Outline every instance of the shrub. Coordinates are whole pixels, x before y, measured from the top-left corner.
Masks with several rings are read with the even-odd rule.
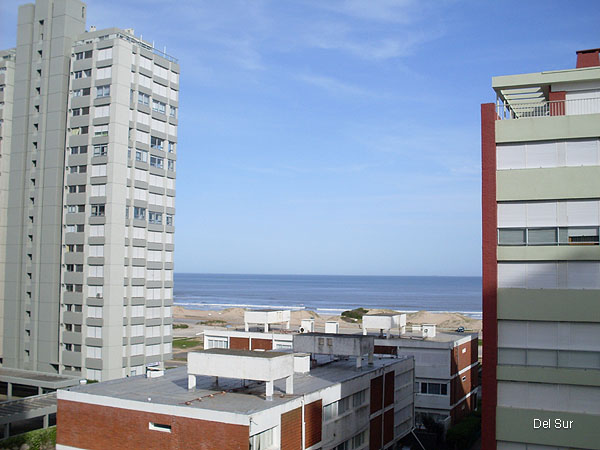
[[[342,319],[353,319],[353,321],[362,321],[362,317],[369,312],[365,309],[361,307],[351,310],[345,311],[341,313]]]
[[[56,427],[54,426],[46,429],[35,430],[0,441],[0,448],[5,449],[18,449],[25,444],[29,445],[30,450],[42,450],[55,448],[56,440]]]
[[[462,421],[448,430],[446,436],[446,442],[449,447],[455,449],[464,449],[473,444],[480,434],[481,424],[481,419],[477,414],[472,414],[462,420]]]
[[[173,324],[173,329],[185,329],[189,328],[189,325],[185,324]]]

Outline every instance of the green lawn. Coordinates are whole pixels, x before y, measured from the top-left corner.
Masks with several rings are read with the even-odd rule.
[[[173,348],[183,349],[196,347],[202,344],[202,340],[198,339],[190,338],[183,338],[181,339],[177,339],[173,340],[172,345]]]

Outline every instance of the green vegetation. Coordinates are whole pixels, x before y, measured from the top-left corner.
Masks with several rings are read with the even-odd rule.
[[[217,319],[213,319],[211,320],[198,322],[197,324],[200,325],[219,326],[225,325],[227,322],[223,320]]]
[[[362,321],[362,317],[369,312],[365,309],[361,307],[362,308],[357,308],[355,309],[342,312],[341,315],[342,319],[346,321],[358,322]]]
[[[469,448],[479,438],[481,431],[481,407],[479,403],[478,410],[474,411],[468,416],[463,419],[456,425],[448,429],[446,436],[446,442],[449,448],[457,450]]]
[[[185,324],[173,324],[173,329],[185,329],[189,328],[189,325]]]
[[[177,339],[173,340],[172,344],[173,348],[184,349],[196,347],[202,344],[202,341],[198,339],[190,338],[183,338],[181,339]]]
[[[47,450],[54,449],[56,444],[56,427],[55,426],[45,429],[35,430],[0,441],[0,448],[5,449],[18,449],[26,444],[30,450]]]

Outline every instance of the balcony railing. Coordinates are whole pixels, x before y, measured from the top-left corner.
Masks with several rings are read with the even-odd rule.
[[[595,114],[600,113],[600,98],[583,98],[579,99],[546,101],[531,103],[512,103],[497,101],[497,120],[519,119],[524,118],[574,115]]]

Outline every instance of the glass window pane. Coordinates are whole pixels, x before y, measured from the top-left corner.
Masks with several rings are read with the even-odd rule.
[[[525,245],[525,229],[499,229],[499,245]]]
[[[553,228],[554,229],[528,229],[528,245],[552,245],[556,244],[557,240],[556,238],[557,230]]]

